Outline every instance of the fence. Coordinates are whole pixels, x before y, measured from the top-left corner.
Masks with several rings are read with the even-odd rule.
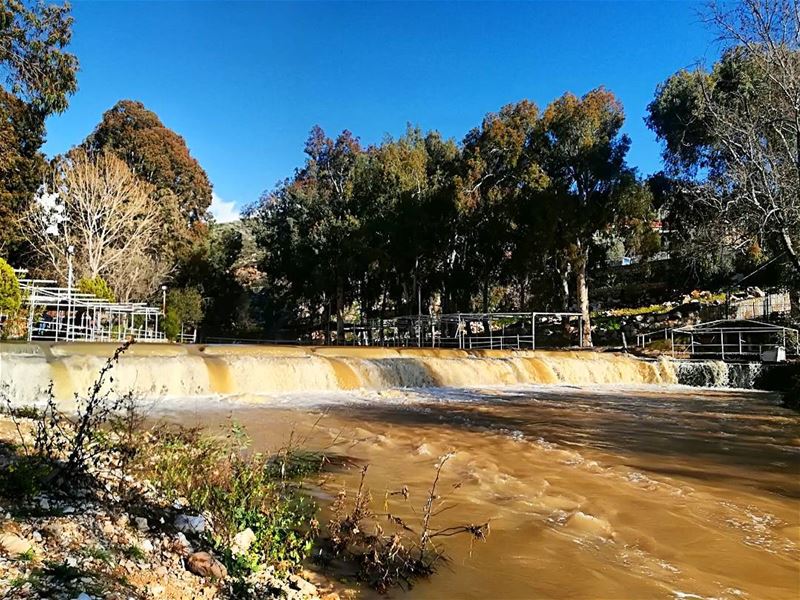
[[[279,344],[359,346],[479,349],[534,349],[538,347],[561,347],[581,344],[580,332],[583,324],[581,313],[566,313],[532,312],[528,313],[459,313],[436,315],[403,316],[386,319],[370,319],[359,325],[347,325],[343,337],[337,338],[332,331],[325,336],[319,330],[312,339],[268,339],[220,337],[209,337],[204,340],[208,343],[239,344]]]
[[[791,313],[791,298],[789,292],[785,292],[767,294],[763,297],[746,299],[730,303],[734,319],[766,319],[773,315],[785,315]]]

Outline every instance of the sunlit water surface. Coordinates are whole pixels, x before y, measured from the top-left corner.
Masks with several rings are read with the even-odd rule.
[[[673,386],[627,388],[554,386],[527,386],[472,389],[399,390],[180,401],[158,408],[161,415],[188,425],[201,424],[213,430],[232,418],[245,425],[257,449],[278,449],[292,439],[304,445],[356,458],[369,464],[367,482],[380,512],[387,492],[408,486],[411,497],[389,496],[389,510],[412,520],[423,504],[439,455],[455,452],[444,471],[441,491],[455,507],[438,516],[440,526],[490,521],[492,531],[486,542],[473,544],[466,538],[449,538],[443,544],[453,561],[432,579],[417,584],[406,598],[644,598],[795,599],[800,597],[800,415],[780,407],[776,396],[752,391],[704,390]],[[352,490],[359,478],[359,468],[328,475],[316,493],[326,502],[344,486]]]

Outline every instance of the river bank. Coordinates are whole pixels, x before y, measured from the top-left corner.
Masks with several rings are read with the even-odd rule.
[[[43,475],[47,464],[41,463],[33,470],[28,452],[36,443],[38,418],[7,414],[0,416],[0,463],[4,471],[0,479],[0,596],[13,600],[41,598],[93,600],[97,599],[162,598],[166,600],[279,597],[291,600],[339,600],[339,595],[317,576],[318,588],[301,574],[267,566],[249,574],[229,573],[219,554],[220,546],[211,547],[211,515],[198,514],[185,498],[170,497],[158,483],[136,476],[134,471],[107,464],[103,458],[94,458],[84,477],[66,486]],[[234,540],[233,552],[246,553],[256,538],[248,529]],[[157,444],[150,444],[151,451],[159,452]],[[306,571],[305,577],[313,578],[314,574]],[[149,434],[140,433],[145,442]]]

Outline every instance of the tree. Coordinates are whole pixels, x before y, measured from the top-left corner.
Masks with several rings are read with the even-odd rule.
[[[20,232],[18,216],[26,210],[42,178],[45,168],[45,160],[39,150],[44,142],[44,121],[49,114],[61,112],[66,109],[68,98],[76,89],[77,58],[64,50],[70,42],[72,21],[68,5],[47,5],[42,2],[33,3],[16,0],[6,0],[0,8],[0,66],[5,77],[4,88],[0,90],[0,250],[18,260],[23,251],[24,238]]]
[[[514,234],[520,224],[515,218],[519,216],[521,204],[530,200],[534,192],[540,191],[550,183],[539,161],[538,149],[539,111],[537,106],[526,100],[503,107],[498,114],[490,113],[485,117],[480,128],[473,129],[465,138],[462,153],[462,173],[456,178],[457,202],[465,226],[461,233],[466,243],[461,260],[467,260],[475,270],[474,276],[480,283],[483,312],[489,311],[489,290],[491,282],[499,280],[513,252]]]
[[[67,108],[68,98],[77,88],[76,75],[78,64],[76,57],[64,50],[70,41],[72,22],[68,4],[58,5],[41,2],[23,2],[19,0],[5,0],[0,11],[0,62],[3,66],[7,85],[11,92],[20,98],[41,115],[63,112]]]
[[[379,146],[368,148],[365,159],[355,173],[354,201],[359,217],[360,228],[357,234],[363,249],[359,254],[362,260],[355,267],[359,274],[361,310],[370,318],[374,309],[382,318],[393,301],[395,313],[412,314],[422,308],[417,305],[424,292],[425,299],[448,287],[447,260],[451,233],[457,218],[453,198],[452,181],[458,150],[454,142],[445,140],[436,132],[425,133],[409,125],[404,135],[395,140],[387,136]]]
[[[72,249],[74,269],[77,278],[105,278],[123,299],[127,300],[140,283],[160,265],[155,254],[158,215],[152,200],[153,189],[150,185],[138,180],[122,161],[108,153],[92,157],[79,150],[57,163],[54,169],[51,188],[43,187],[25,218],[25,231],[31,244],[46,260],[62,281],[67,279],[68,252]]]
[[[327,137],[321,128],[314,126],[304,148],[307,158],[304,167],[296,172],[293,178],[282,183],[273,191],[263,196],[258,206],[251,211],[255,223],[257,240],[267,250],[263,267],[273,280],[283,282],[296,301],[307,301],[309,312],[317,313],[319,309],[335,306],[338,336],[341,340],[344,333],[344,310],[347,302],[353,300],[353,289],[350,284],[363,247],[356,235],[359,229],[359,214],[353,199],[353,188],[356,166],[363,154],[358,141],[349,131],[344,131],[334,140]]]
[[[101,276],[97,276],[93,278],[82,278],[78,281],[77,286],[78,289],[81,293],[92,294],[98,298],[107,300],[114,303],[116,299],[113,291],[106,281]]]
[[[746,251],[755,246],[771,248],[773,254],[787,256],[796,276],[800,274],[800,154],[800,14],[796,0],[745,0],[731,5],[710,4],[707,20],[718,32],[726,47],[722,57],[710,70],[680,71],[660,85],[649,108],[648,123],[664,143],[664,155],[670,174],[678,180],[680,193],[692,199],[695,210],[712,215],[719,232],[716,237],[726,245]]]
[[[0,258],[0,313],[10,314],[15,312],[20,308],[22,298],[21,291],[18,279],[13,269],[4,259]]]
[[[167,305],[165,318],[163,324],[165,335],[171,340],[175,340],[181,332],[182,327],[186,324],[198,324],[203,318],[203,303],[201,293],[196,288],[176,288],[169,291],[167,295]]]
[[[91,155],[108,152],[123,160],[134,174],[154,187],[153,202],[160,210],[160,221],[159,245],[171,257],[184,258],[194,244],[199,242],[206,234],[206,223],[209,218],[208,209],[212,199],[212,187],[206,173],[196,159],[191,155],[184,139],[164,125],[156,114],[137,101],[121,100],[103,115],[102,120],[80,147]]]
[[[39,150],[44,140],[44,121],[20,99],[4,90],[0,90],[0,251],[19,260],[24,239],[20,229],[19,217],[27,208],[36,189],[40,184],[46,169],[46,162]]]
[[[588,272],[591,246],[596,235],[606,231],[620,218],[625,218],[625,205],[621,202],[636,183],[635,174],[624,162],[630,143],[629,138],[620,132],[625,119],[622,106],[613,94],[602,88],[596,88],[580,98],[568,93],[549,105],[543,116],[545,170],[550,180],[551,191],[561,207],[561,224],[564,239],[569,241],[564,251],[575,274],[577,299],[583,318],[582,340],[584,345],[591,345],[591,333]]]

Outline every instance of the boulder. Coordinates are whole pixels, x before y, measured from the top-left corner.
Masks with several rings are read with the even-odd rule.
[[[31,542],[13,533],[2,533],[0,536],[0,550],[9,557],[16,558],[34,549]]]
[[[256,538],[254,533],[251,528],[246,528],[246,529],[236,534],[233,539],[231,547],[231,551],[234,556],[238,556],[246,553]]]
[[[175,528],[184,533],[201,533],[205,531],[207,526],[206,519],[201,515],[196,516],[184,514],[178,514],[175,518],[174,524]]]
[[[194,574],[205,578],[218,579],[224,579],[227,575],[227,570],[225,566],[217,560],[208,552],[195,552],[188,557],[187,562],[187,568]]]
[[[291,588],[298,590],[303,596],[310,597],[317,597],[317,589],[314,584],[299,576],[294,574],[293,574],[288,577]]]

